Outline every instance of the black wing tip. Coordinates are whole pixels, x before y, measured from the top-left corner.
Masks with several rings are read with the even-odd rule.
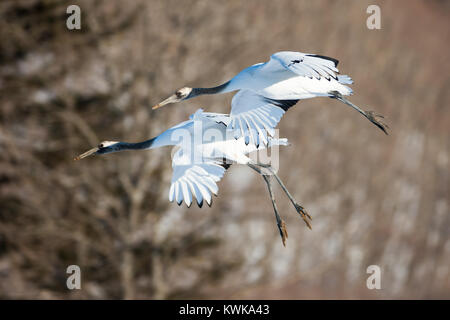
[[[296,104],[299,100],[300,99],[283,100],[279,100],[275,99],[265,98],[266,101],[282,109],[286,112],[290,108]]]
[[[228,170],[231,165],[232,164],[226,163],[221,163],[223,164],[219,164],[226,170]]]
[[[198,201],[197,203],[199,208],[202,208],[203,204],[203,200],[199,203]]]
[[[337,99],[342,97],[342,95],[337,91],[329,91],[328,93],[330,98]]]
[[[310,54],[306,55],[308,56],[324,59],[331,61],[334,63],[334,64],[336,68],[339,63],[339,60],[326,56],[314,54]]]

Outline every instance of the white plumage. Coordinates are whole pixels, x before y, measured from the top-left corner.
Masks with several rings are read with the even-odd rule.
[[[217,183],[223,176],[225,172],[224,162],[228,163],[247,164],[252,160],[246,156],[251,152],[265,148],[265,145],[246,144],[243,137],[237,139],[229,132],[227,132],[225,123],[230,122],[230,117],[224,114],[206,113],[200,108],[191,118],[191,120],[184,123],[183,129],[188,130],[193,140],[189,143],[179,144],[180,149],[175,153],[172,162],[173,171],[172,182],[169,192],[169,201],[176,201],[179,205],[184,201],[188,207],[192,204],[194,197],[200,207],[204,201],[210,206],[212,201],[212,194],[217,195],[218,190]],[[269,138],[269,147],[273,145],[287,145],[287,139],[279,139]],[[201,126],[203,141],[195,142],[195,126]],[[208,141],[204,134],[208,130],[213,133],[214,138]]]
[[[351,89],[343,84],[352,82],[349,76],[338,77],[337,60],[327,57],[301,53],[284,51],[273,54],[268,62],[257,64],[243,70],[231,80],[228,88],[223,92],[246,89],[251,90],[265,97],[278,100],[305,99],[320,96],[331,96],[330,92],[336,91],[343,95],[348,95],[352,93]]]

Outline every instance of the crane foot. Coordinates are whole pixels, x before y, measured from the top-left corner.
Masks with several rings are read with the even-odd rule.
[[[288,237],[288,234],[285,221],[283,220],[281,220],[281,224],[277,224],[280,234],[280,235],[282,239],[283,246],[286,247],[286,241]]]
[[[294,204],[296,210],[301,216],[305,223],[308,227],[310,229],[312,229],[311,223],[312,217],[307,213],[306,209],[297,203]]]
[[[383,115],[376,113],[373,111],[366,111],[364,112],[368,120],[369,120],[379,128],[387,135],[388,135],[387,129],[389,129],[389,126],[381,120],[385,118],[384,117]]]

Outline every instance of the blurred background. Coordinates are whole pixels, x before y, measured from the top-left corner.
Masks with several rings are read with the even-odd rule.
[[[0,298],[53,299],[135,299],[211,298],[222,299],[260,298],[269,299],[333,299],[450,298],[450,203],[449,158],[450,118],[449,99],[450,1],[277,1],[263,0],[231,1],[5,0],[0,5]],[[200,106],[207,111],[229,113],[232,94],[201,97],[154,111],[149,108],[182,86],[213,86],[228,80],[244,67],[268,60],[272,53],[283,50],[301,51],[339,58],[339,70],[355,79],[353,102],[363,108],[384,114],[391,129],[388,137],[355,111],[334,100],[323,98],[301,101],[280,123],[280,135],[289,139],[293,146],[280,149],[280,175],[297,200],[313,215],[313,229],[309,231],[279,188],[275,193],[280,211],[287,224],[289,235],[286,249],[281,243],[264,181],[247,167],[232,166],[219,184],[220,191],[211,208],[180,207],[167,201],[172,169],[169,149],[114,154],[75,162],[71,158],[104,140],[138,141],[147,139],[184,120]],[[79,264],[82,274],[81,290],[66,289],[66,267]],[[381,31],[366,28],[367,6],[375,3],[381,7]],[[370,264],[382,267],[381,290],[366,289],[367,268]],[[66,8],[71,3],[81,7],[81,30],[68,31]]]

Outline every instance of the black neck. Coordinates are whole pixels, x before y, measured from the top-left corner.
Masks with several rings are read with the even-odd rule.
[[[138,150],[147,149],[151,147],[153,143],[156,138],[153,138],[145,141],[134,143],[124,142],[120,142],[118,146],[118,149],[121,150]]]
[[[223,92],[230,83],[230,81],[227,81],[227,82],[218,86],[209,88],[193,88],[192,92],[191,92],[190,96],[194,97],[195,96],[209,94],[214,94]]]

